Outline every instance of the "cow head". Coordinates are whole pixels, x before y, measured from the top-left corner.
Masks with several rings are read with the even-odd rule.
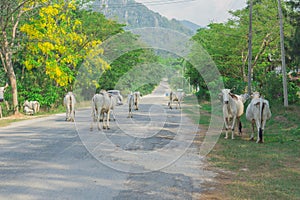
[[[252,100],[253,99],[262,97],[261,96],[259,92],[253,92],[251,95]]]
[[[229,100],[230,89],[222,89],[221,92],[222,90],[222,95],[223,103],[228,104]]]

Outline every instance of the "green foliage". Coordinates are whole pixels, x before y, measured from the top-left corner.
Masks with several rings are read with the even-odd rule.
[[[263,87],[257,89],[265,96],[265,98],[269,100],[271,104],[277,104],[283,102],[283,92],[282,75],[279,75],[274,72],[270,73],[268,73],[265,77],[263,81]],[[297,94],[300,90],[299,86],[297,86],[296,82],[290,81],[288,81],[288,99],[291,104],[299,102],[299,98]],[[299,85],[299,79],[297,82],[298,82]]]
[[[230,12],[233,18],[224,23],[212,23],[206,28],[199,29],[196,35],[192,39],[197,43],[201,44],[210,56],[216,65],[223,78],[224,87],[232,89],[233,87],[235,93],[245,93],[247,88],[248,60],[248,39],[249,17],[249,6],[244,9]],[[282,82],[279,77],[274,77],[274,72],[276,67],[280,66],[281,62],[280,57],[281,53],[280,51],[278,9],[277,1],[260,0],[254,2],[253,11],[253,33],[252,54],[253,52],[252,65],[253,72],[252,75],[252,89],[264,93],[267,98],[272,101],[276,98],[282,99],[281,88],[279,94],[276,94],[282,86]],[[209,84],[215,85],[215,83],[205,83],[201,76],[194,67],[190,67],[186,72],[186,76],[190,78],[191,84],[198,88],[197,96],[206,96],[210,93],[207,91]],[[298,100],[297,94],[298,87],[296,82],[289,82],[289,103],[296,103]],[[286,21],[284,29],[286,38],[292,38],[297,44],[297,40],[292,33],[294,32],[292,25]],[[295,47],[295,51],[290,53],[297,57],[297,51],[300,49]],[[192,54],[198,54],[200,58],[201,52],[192,52]],[[293,68],[292,65],[287,68]]]

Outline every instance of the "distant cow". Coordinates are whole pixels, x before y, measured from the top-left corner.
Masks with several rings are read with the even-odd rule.
[[[136,110],[140,109],[138,107],[140,100],[141,96],[139,91],[137,91],[133,93],[134,107],[135,111]]]
[[[8,86],[7,82],[6,85],[2,87],[0,87],[0,103],[5,102],[7,108],[8,110],[8,105],[7,101],[5,101],[4,97],[4,93],[6,89]],[[2,115],[2,108],[0,104],[0,118],[4,117]]]
[[[110,114],[111,112],[114,121],[116,120],[115,113],[115,108],[117,105],[121,105],[119,104],[120,100],[120,97],[116,95],[112,94],[109,93],[109,95],[111,103],[110,102],[111,106],[110,111],[111,111]]]
[[[23,105],[25,114],[31,114],[31,110],[32,110],[32,114],[35,114],[39,112],[40,108],[40,103],[37,101],[30,101],[26,100]]]
[[[132,113],[134,105],[134,97],[133,93],[130,93],[128,96],[127,100],[128,102],[128,110],[129,108],[128,112],[129,110],[128,117],[128,118],[132,118],[133,117],[133,113]]]
[[[92,109],[91,114],[92,119],[90,129],[92,132],[93,128],[93,122],[97,122],[98,131],[99,130],[101,130],[100,124],[100,120],[102,117],[103,121],[103,129],[109,129],[109,120],[112,104],[112,100],[108,93],[104,90],[100,90],[102,91],[98,94],[95,94],[92,99],[91,105]],[[106,114],[106,118],[105,120],[105,116]]]
[[[179,107],[180,110],[181,108],[181,102],[182,102],[185,95],[186,94],[182,91],[176,91],[178,92],[171,91],[169,96],[169,100],[168,105],[171,110],[172,108],[173,101],[174,102],[176,101],[177,102],[176,109]]]
[[[267,120],[271,118],[271,112],[269,106],[269,102],[266,100],[260,97],[260,93],[256,92],[252,95],[252,99],[246,110],[246,117],[252,124],[252,129],[251,140],[254,140],[254,125],[255,123],[257,128],[258,134],[256,143],[262,143],[264,142],[263,135],[263,131]]]
[[[75,118],[75,108],[76,100],[74,94],[72,92],[69,92],[65,95],[64,100],[64,105],[66,108],[66,121],[70,121],[74,122]]]
[[[242,130],[242,124],[240,120],[241,115],[244,113],[244,106],[242,97],[238,95],[236,95],[230,92],[230,89],[222,89],[221,92],[221,97],[223,104],[223,117],[225,125],[226,134],[225,139],[229,138],[228,137],[228,129],[231,128],[232,134],[232,139],[234,139],[234,131],[236,120],[237,120],[239,127],[239,133],[241,136]],[[230,127],[230,122],[232,118],[232,123]]]

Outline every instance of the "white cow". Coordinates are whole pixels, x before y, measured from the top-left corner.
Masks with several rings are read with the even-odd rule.
[[[7,82],[6,85],[2,87],[0,87],[0,103],[5,102],[7,109],[9,108],[8,105],[7,101],[5,101],[4,97],[4,93],[6,89],[8,86]],[[0,118],[2,118],[3,117],[2,112],[2,107],[0,104]]]
[[[179,107],[180,110],[181,108],[181,102],[182,102],[185,95],[186,94],[182,91],[176,91],[178,92],[171,91],[169,96],[169,100],[168,105],[171,110],[172,108],[173,101],[174,102],[176,101],[177,102],[176,109]]]
[[[137,91],[133,93],[134,107],[135,111],[136,110],[140,109],[138,107],[140,100],[141,96],[139,91]]]
[[[134,97],[133,93],[131,93],[128,95],[128,99],[127,97],[129,111],[128,118],[132,118],[133,116],[133,115],[132,111],[134,106]]]
[[[65,95],[64,100],[64,105],[66,108],[66,121],[70,121],[74,122],[75,118],[75,108],[76,100],[74,95],[73,92],[69,92]]]
[[[39,112],[40,107],[40,103],[37,101],[30,101],[26,100],[23,105],[25,114],[31,114],[31,109],[33,112],[33,114],[35,114]]]
[[[116,95],[110,94],[109,95],[111,102],[111,108],[110,108],[112,116],[114,121],[116,120],[115,113],[115,108],[118,104],[119,106],[120,98],[120,97]]]
[[[254,140],[254,125],[255,123],[257,128],[258,134],[256,143],[262,143],[264,142],[263,135],[263,131],[267,120],[271,118],[271,112],[269,106],[269,102],[266,100],[260,97],[260,93],[256,92],[252,95],[252,99],[246,110],[246,117],[252,124],[252,132],[250,140]]]
[[[226,133],[225,138],[226,140],[228,137],[228,129],[231,128],[232,133],[232,137],[230,138],[234,139],[234,132],[235,124],[236,120],[237,120],[239,127],[239,133],[241,136],[242,132],[242,125],[240,119],[241,116],[244,112],[244,105],[241,97],[230,92],[230,89],[221,89],[222,93],[223,109],[223,118],[224,120]],[[232,118],[232,122],[231,127],[229,124],[231,120]]]
[[[34,114],[34,110],[26,106],[23,108],[23,109],[26,115],[33,115]]]
[[[112,100],[109,95],[105,90],[100,90],[102,91],[98,94],[95,94],[92,99],[91,105],[92,109],[91,115],[92,119],[90,129],[92,132],[93,128],[93,122],[97,122],[98,130],[101,130],[100,123],[100,119],[103,119],[103,129],[110,129],[109,126],[109,120],[112,104]],[[106,119],[105,120],[104,115],[106,115]]]

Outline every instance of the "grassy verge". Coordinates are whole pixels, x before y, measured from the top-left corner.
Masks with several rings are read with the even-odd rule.
[[[243,131],[244,133],[242,137],[236,136],[236,140],[224,140],[224,134],[222,134],[216,145],[207,158],[210,169],[215,170],[218,175],[215,183],[209,183],[208,187],[216,189],[204,192],[204,199],[300,199],[300,125],[299,121],[300,117],[300,106],[291,106],[287,109],[279,105],[271,108],[272,114],[272,118],[267,122],[264,136],[265,140],[265,144],[257,144],[249,140],[251,132],[251,126],[249,122],[245,120],[245,115],[242,119],[244,127]],[[209,105],[206,101],[201,103],[200,116],[209,116]],[[200,117],[199,124],[206,128],[209,120],[201,120]],[[193,118],[196,118],[190,110],[186,113]]]

